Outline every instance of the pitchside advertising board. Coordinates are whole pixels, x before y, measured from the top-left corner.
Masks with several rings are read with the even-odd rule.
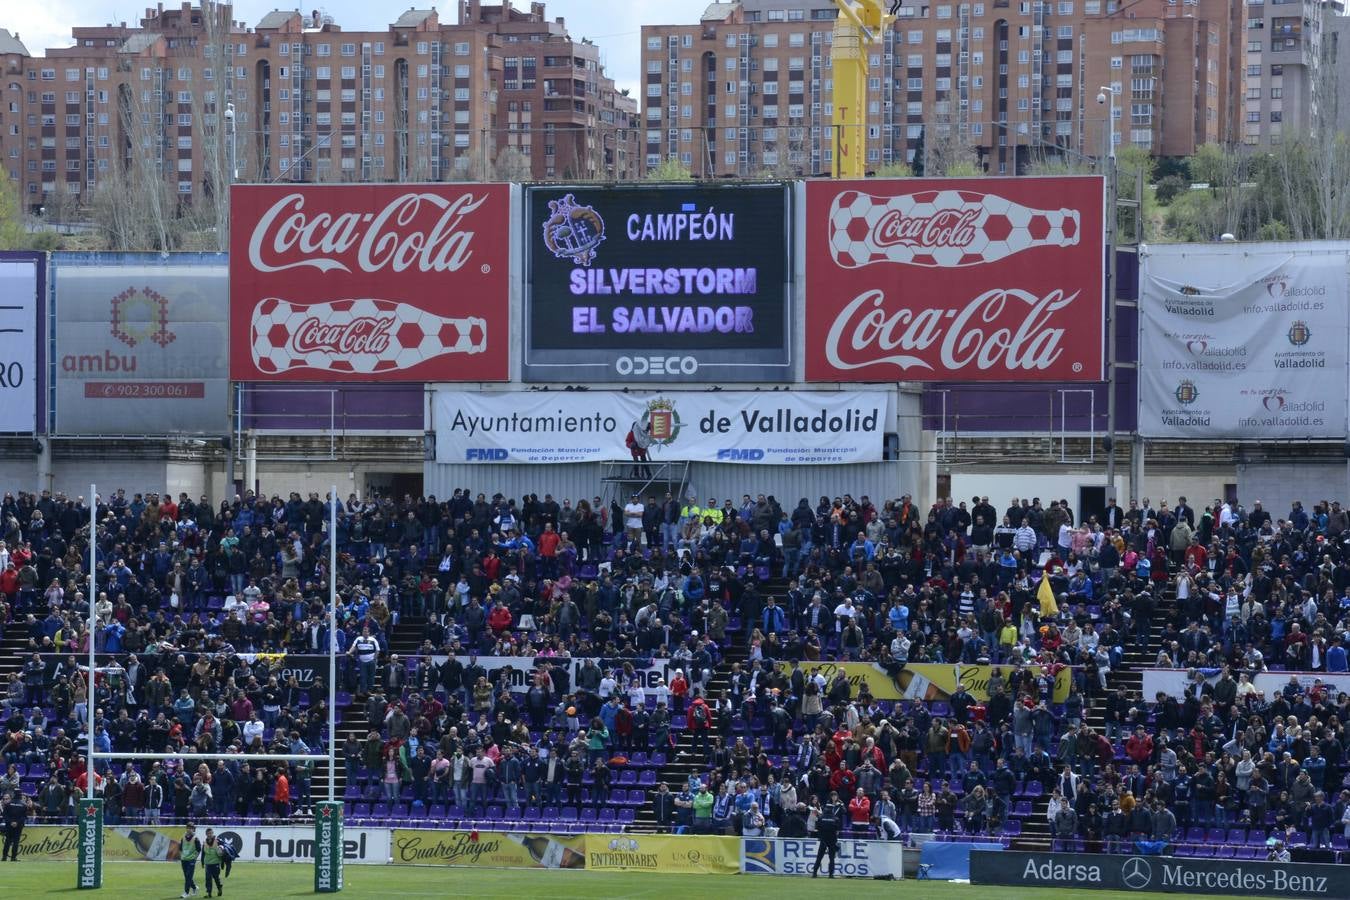
[[[1140,307],[1139,432],[1147,437],[1213,439],[1272,439],[1341,438],[1347,434],[1347,264],[1350,248],[1344,241],[1301,244],[1230,244],[1149,246],[1143,253]]]
[[[231,375],[238,381],[504,381],[509,378],[510,186],[505,184],[360,185],[235,185],[231,190]]]
[[[811,181],[806,183],[806,379],[810,381],[1096,381],[1102,379],[1104,336],[1104,180],[1094,177]]]
[[[789,310],[791,287],[788,238],[791,219],[791,186],[780,184],[721,186],[710,185],[626,187],[550,186],[527,189],[524,248],[526,341],[523,380],[538,382],[754,382],[791,380]]]
[[[970,855],[970,877],[971,883],[1023,887],[1055,887],[1145,892],[1168,892],[1210,894],[1248,894],[1267,897],[1340,898],[1350,897],[1350,866],[1164,857],[1042,853],[973,850]]]
[[[38,339],[38,293],[40,257],[22,258],[0,255],[0,432],[34,432],[37,419]]]
[[[55,406],[57,431],[69,434],[147,434],[220,433],[226,428],[228,372],[228,272],[224,254],[56,253],[51,255],[52,302],[55,310]]]
[[[743,838],[742,844],[741,872],[748,874],[793,875],[809,875],[817,857],[818,841],[814,839]],[[899,879],[903,874],[903,844],[868,840],[840,840],[835,869],[835,875],[846,877],[863,877],[892,876]]]
[[[469,392],[437,390],[433,408],[438,463],[577,463],[631,458],[630,445],[645,447],[651,460],[684,460],[749,464],[813,464],[881,461],[888,414],[889,391],[817,392],[756,391],[637,393],[590,391]]]

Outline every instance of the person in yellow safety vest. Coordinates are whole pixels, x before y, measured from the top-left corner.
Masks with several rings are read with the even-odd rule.
[[[695,496],[690,495],[685,504],[681,509],[681,520],[686,523],[690,521],[701,522],[703,513],[702,508],[698,506]]]
[[[723,510],[717,507],[715,499],[710,498],[702,512],[704,519],[711,519],[714,526],[722,524],[724,520]]]

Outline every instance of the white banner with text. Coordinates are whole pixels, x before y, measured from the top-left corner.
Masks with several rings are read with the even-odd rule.
[[[1139,432],[1149,438],[1248,439],[1342,438],[1347,430],[1347,245],[1343,242],[1315,242],[1302,244],[1182,244],[1147,247],[1141,263],[1139,362]]]
[[[748,464],[825,464],[881,461],[887,422],[888,393],[879,391],[812,392],[752,391],[640,393],[578,391],[473,392],[438,389],[433,406],[438,463],[570,463],[628,459],[683,460]]]

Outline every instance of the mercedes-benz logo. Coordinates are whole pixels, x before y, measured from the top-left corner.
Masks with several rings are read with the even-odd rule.
[[[1142,890],[1150,885],[1152,878],[1152,872],[1151,865],[1144,859],[1137,857],[1132,857],[1123,864],[1121,872],[1123,884],[1133,890]]]

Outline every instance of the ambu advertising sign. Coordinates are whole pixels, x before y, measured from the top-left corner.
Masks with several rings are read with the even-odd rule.
[[[1166,857],[984,851],[974,850],[970,855],[970,878],[972,883],[1016,886],[1216,894],[1249,894],[1271,897],[1330,898],[1350,896],[1350,867],[1331,865]]]
[[[1347,432],[1347,261],[1350,244],[1329,242],[1293,245],[1284,243],[1150,246],[1143,254],[1140,303],[1139,432],[1151,438],[1248,439],[1342,438]]]
[[[70,434],[149,434],[222,433],[228,430],[228,272],[225,257],[218,254],[54,253],[51,259],[56,347],[55,370],[57,431]]]
[[[720,186],[711,185],[626,187],[553,186],[528,188],[526,197],[525,254],[526,339],[523,378],[534,382],[596,382],[785,381],[791,379],[789,311],[791,271],[789,264],[790,188],[783,184]]]
[[[448,463],[572,463],[631,459],[630,443],[646,448],[650,459],[738,463],[799,465],[880,461],[886,428],[888,393],[875,391],[827,392],[755,391],[636,393],[592,391],[465,392],[437,390],[433,407],[438,462]]]
[[[1104,335],[1103,179],[1082,176],[1047,178],[914,179],[850,181],[817,180],[806,183],[806,380],[811,381],[1096,381],[1102,378]]]
[[[239,381],[505,381],[509,376],[509,252],[510,186],[503,184],[281,185],[237,185],[231,188],[231,373]]]

